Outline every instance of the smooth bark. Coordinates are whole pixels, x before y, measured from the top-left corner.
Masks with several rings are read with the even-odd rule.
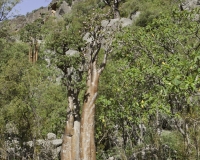
[[[35,64],[33,63],[37,62],[38,59],[39,45],[36,39],[35,39],[31,37],[31,39],[29,51],[29,62]]]
[[[104,57],[101,65],[97,65],[98,55],[100,52],[102,39],[104,38],[104,34],[100,34],[102,27],[100,26],[96,27],[95,31],[91,33],[91,37],[93,37],[93,41],[88,44],[84,51],[85,60],[83,62],[81,68],[85,68],[85,71],[87,71],[87,78],[86,83],[87,89],[84,96],[83,100],[83,104],[81,112],[81,116],[80,121],[75,116],[79,117],[80,110],[78,100],[78,96],[79,90],[69,82],[73,82],[73,73],[79,75],[81,81],[82,79],[79,73],[83,73],[77,70],[68,68],[65,72],[68,77],[68,99],[69,105],[68,120],[66,125],[61,154],[61,160],[96,160],[95,134],[95,102],[97,98],[98,84],[100,75],[106,66],[107,58],[108,53],[111,51],[111,37],[104,47]],[[72,90],[69,88],[73,88],[73,92],[69,92]],[[70,71],[72,73],[67,73]],[[77,123],[80,122],[80,125]]]
[[[80,154],[81,160],[96,160],[96,152],[94,135],[95,119],[95,101],[97,97],[97,93],[99,77],[99,74],[96,68],[96,63],[92,64],[90,70],[89,68],[88,75],[87,84],[88,88],[86,93],[85,96],[84,103],[82,111],[81,120],[81,136],[80,138],[81,150]]]
[[[61,152],[61,160],[79,160],[79,148],[80,126],[80,122],[79,109],[78,94],[76,91],[72,90],[68,90],[68,105],[67,120],[65,128],[65,131],[63,136],[63,140]]]

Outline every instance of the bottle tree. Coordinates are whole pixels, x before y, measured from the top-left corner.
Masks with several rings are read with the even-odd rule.
[[[67,113],[67,122],[65,128],[65,132],[63,136],[63,142],[61,152],[61,159],[64,160],[76,160],[75,159],[92,160],[96,159],[96,152],[94,135],[95,121],[94,117],[95,115],[95,103],[97,96],[99,78],[105,67],[107,62],[107,57],[111,50],[111,37],[101,26],[102,15],[97,13],[95,11],[86,19],[82,19],[82,23],[73,21],[68,18],[64,21],[59,22],[54,20],[48,23],[52,24],[50,26],[46,21],[46,29],[44,26],[44,32],[46,31],[53,30],[54,32],[46,36],[46,44],[48,48],[54,51],[55,55],[53,55],[56,65],[64,72],[63,80],[63,84],[65,84],[67,91],[68,106]],[[83,41],[83,32],[89,34],[88,42]],[[80,98],[80,92],[84,90],[83,102]],[[101,53],[101,63],[98,59]],[[75,48],[77,52],[70,50]],[[108,41],[106,37],[110,36]],[[102,45],[104,49],[102,51]]]

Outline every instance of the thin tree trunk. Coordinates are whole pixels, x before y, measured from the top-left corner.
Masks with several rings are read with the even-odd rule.
[[[39,46],[36,39],[31,39],[29,53],[29,62],[34,64],[38,59],[38,56]]]
[[[182,124],[177,124],[181,122],[177,122],[179,121],[177,119],[176,126],[178,130],[182,135],[184,139],[184,144],[185,152],[185,156],[189,156],[190,152],[190,146],[189,148],[190,144],[190,138],[188,132],[188,125],[185,119],[184,122],[184,127],[182,130],[181,125]]]
[[[73,91],[69,90],[68,93],[68,104],[67,121],[65,128],[65,131],[63,136],[63,140],[61,152],[61,160],[79,160],[79,145],[80,137],[80,123],[79,108],[78,97],[78,93],[75,92],[77,91]]]
[[[35,58],[35,62],[37,62],[38,58],[39,46],[40,45],[36,42],[35,48],[36,46]]]
[[[186,145],[186,149],[187,157],[190,153],[190,138],[188,132],[188,125],[185,121],[185,139]]]
[[[33,42],[32,42],[30,50],[30,62],[33,63],[34,61],[34,46]]]
[[[66,125],[65,129],[65,133],[63,137],[63,140],[61,152],[61,160],[79,160],[79,148],[80,126],[80,122],[78,121],[74,121],[74,126],[73,128],[74,132],[72,136],[65,134],[67,133],[68,125]]]
[[[114,0],[113,9],[114,14],[114,18],[120,18],[119,5],[119,0]]]
[[[31,63],[32,50],[32,45],[30,43],[29,54],[29,62]]]
[[[200,159],[199,152],[199,142],[198,129],[198,123],[194,122],[193,121],[194,125],[194,140],[196,152],[196,159]]]
[[[34,40],[33,49],[33,64],[35,64],[36,54],[36,45]]]

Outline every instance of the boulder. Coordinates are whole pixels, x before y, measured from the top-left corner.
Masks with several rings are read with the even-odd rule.
[[[120,20],[121,19],[116,18],[118,19],[104,20],[101,21],[101,26],[107,30],[114,31],[116,31],[118,29],[120,22],[119,24]]]
[[[10,26],[13,31],[17,31],[21,28],[25,26],[23,25],[27,24],[25,23],[26,21],[26,17],[22,15],[18,15],[20,16],[16,16],[12,21],[12,23],[10,23]]]
[[[56,147],[61,146],[62,142],[62,139],[54,139],[56,140],[52,140],[51,143],[54,144],[52,145]]]
[[[36,145],[41,146],[42,146],[46,145],[46,141],[42,139],[38,139],[37,141],[36,139]]]
[[[133,22],[131,19],[127,18],[121,18],[120,21],[122,28],[127,27],[125,26],[130,26]]]
[[[115,160],[115,158],[114,157],[110,157],[106,160]]]
[[[50,4],[54,4],[58,2],[60,0],[52,0]]]
[[[58,9],[56,15],[59,15],[57,16],[61,15],[61,16],[65,14],[70,12],[71,11],[71,7],[67,4],[69,3],[66,3],[64,0],[63,2]]]
[[[27,13],[26,16],[20,15],[19,15],[15,17],[9,21],[11,28],[13,31],[17,31],[24,27],[26,24],[31,23],[38,19],[42,18],[44,21],[50,16],[56,16],[58,18],[62,18],[62,14],[63,15],[70,12],[71,10],[71,6],[69,6],[67,2],[63,1],[59,7],[58,8],[57,3],[60,1],[58,0],[52,0],[52,2],[47,6],[49,7],[42,7],[31,12],[32,13]]]
[[[185,0],[182,4],[181,2],[180,8],[181,6],[181,9],[185,10],[189,10],[194,8],[199,7],[200,3],[200,0]]]
[[[69,50],[65,52],[66,55],[71,56],[79,55],[79,52],[78,51],[69,49]]]
[[[88,31],[83,38],[83,41],[84,39],[87,43],[91,43],[93,39],[92,38],[91,36],[90,38],[90,33]]]
[[[56,135],[53,133],[48,133],[47,136],[47,140],[52,140],[56,139]]]
[[[26,23],[31,23],[40,18],[43,18],[43,15],[48,14],[49,14],[48,8],[46,7],[42,7],[38,9],[31,12],[32,13],[27,13],[26,18]]]
[[[135,12],[130,15],[130,18],[133,22],[134,21],[140,16],[141,12],[139,11],[137,11]]]
[[[31,148],[32,146],[33,148],[33,141],[29,141],[25,143]]]
[[[122,19],[117,18],[117,19],[106,20],[102,20],[101,25],[101,26],[107,30],[108,31],[114,31],[118,30],[121,26],[123,28],[128,26],[132,24],[133,22],[131,19],[127,18],[120,18]]]

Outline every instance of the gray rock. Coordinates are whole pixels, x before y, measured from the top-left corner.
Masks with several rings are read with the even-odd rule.
[[[60,0],[52,0],[50,4],[53,4],[58,2]]]
[[[121,26],[122,28],[130,25],[134,22],[130,19],[128,18],[120,18],[122,19],[116,18],[118,19],[104,20],[101,22],[101,26],[103,27],[108,31],[115,31],[119,29]]]
[[[136,11],[135,13],[130,15],[130,19],[133,21],[134,21],[140,16],[141,12],[140,11]]]
[[[38,139],[37,141],[36,139],[36,144],[40,146],[42,146],[46,144],[46,141],[42,139]]]
[[[51,0],[53,1],[49,4],[48,9],[50,12],[55,12],[55,16],[58,18],[61,18],[62,16],[63,15],[70,12],[71,10],[71,6],[69,6],[69,4],[65,1],[64,0],[58,8],[57,2],[58,4],[59,0]]]
[[[200,6],[200,0],[185,0],[181,5],[182,9],[184,10],[188,10],[198,7],[199,4]]]
[[[46,7],[42,7],[32,12],[27,14],[26,17],[26,23],[31,23],[40,18],[44,18],[41,16],[44,14],[49,14],[48,8]]]
[[[49,140],[53,140],[56,139],[56,135],[53,133],[48,133],[47,136],[48,141]]]
[[[38,153],[39,153],[39,157],[42,159],[47,159],[44,157],[48,156],[49,159],[57,159],[61,150],[62,140],[63,139],[54,139],[52,138],[56,138],[55,134],[51,133],[48,133],[47,137],[50,139],[44,140],[45,139],[40,139],[36,140],[36,144],[35,145],[40,148]],[[34,144],[33,141],[28,141],[30,142],[26,142],[27,146],[30,148],[32,148]],[[13,148],[11,146],[9,151],[12,152]],[[29,153],[32,154],[34,153]]]
[[[119,25],[120,19],[112,19],[110,20],[102,20],[101,25],[103,27],[107,30],[114,31],[118,29]]]
[[[12,144],[17,145],[19,145],[19,141],[14,139],[13,141],[12,139]]]
[[[56,140],[52,140],[51,143],[55,146],[60,146],[62,143],[62,139],[54,139]]]
[[[32,13],[27,13],[26,16],[22,16],[22,15],[17,16],[11,20],[9,21],[11,28],[13,31],[17,31],[24,27],[26,24],[31,23],[40,18],[44,21],[50,16],[56,16],[58,18],[62,18],[62,15],[69,13],[71,10],[71,6],[69,6],[67,2],[63,1],[59,7],[58,9],[57,6],[57,2],[60,0],[52,0],[48,7],[42,7],[31,12]],[[52,13],[52,9],[55,13],[53,15]]]
[[[130,19],[128,18],[122,18],[121,17],[120,22],[122,26],[122,28],[129,26],[134,22]]]
[[[91,43],[93,39],[92,38],[91,36],[90,38],[90,33],[86,33],[84,37],[83,36],[83,41],[84,39],[87,43]]]
[[[57,15],[62,15],[70,12],[71,11],[71,7],[68,5],[69,4],[64,1],[58,9],[57,13],[59,14]]]
[[[33,148],[33,141],[28,141],[26,144],[31,148],[32,146]]]
[[[21,15],[19,16],[18,16],[11,21],[10,22],[10,26],[12,30],[17,31],[21,28],[24,27],[26,21],[26,17]]]
[[[72,49],[68,50],[65,54],[69,56],[72,56],[79,55],[79,52],[75,50],[70,50]]]
[[[57,154],[55,155],[58,155],[59,154],[61,150],[61,146],[60,146],[55,149],[55,150]]]

